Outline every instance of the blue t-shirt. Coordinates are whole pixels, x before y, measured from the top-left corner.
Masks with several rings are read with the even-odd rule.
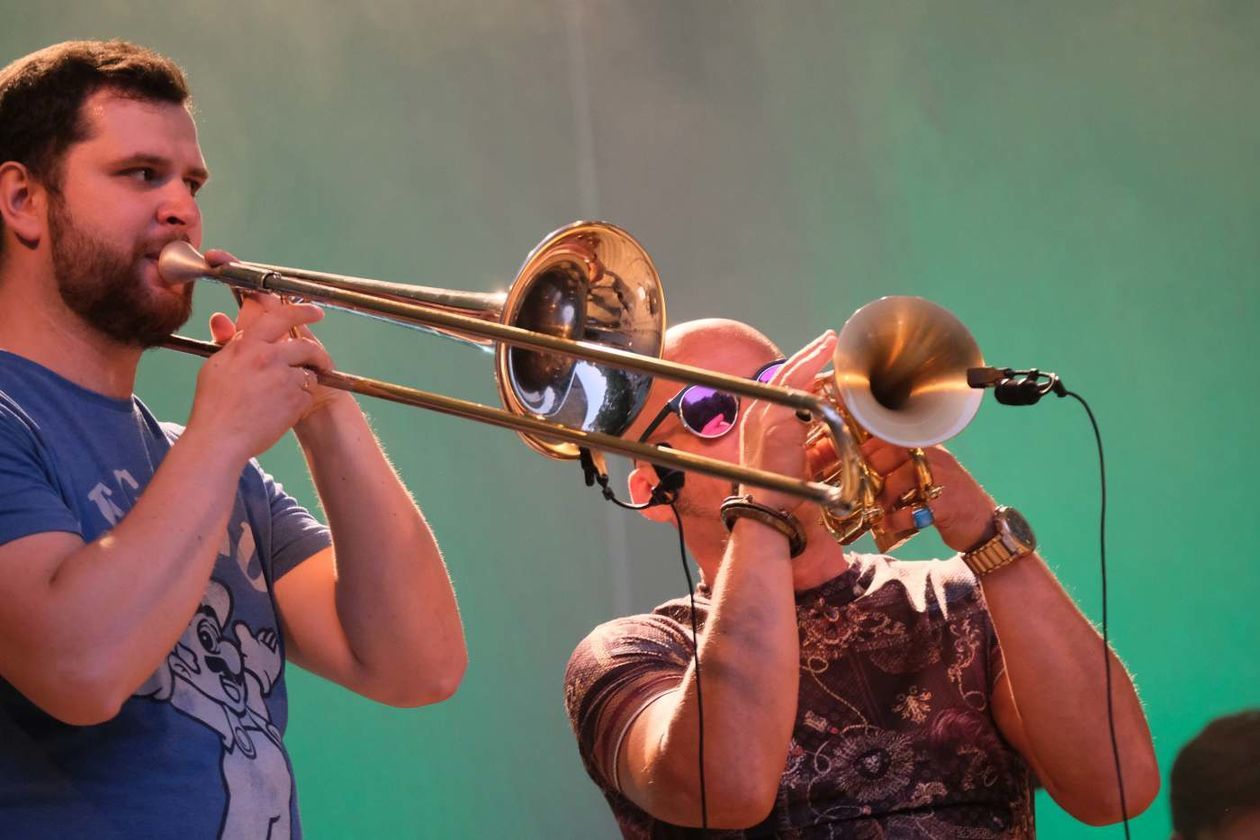
[[[283,641],[272,591],[275,580],[329,544],[329,532],[252,460],[240,476],[233,511],[205,594],[182,637],[158,669],[109,722],[85,727],[67,725],[47,715],[0,677],[0,835],[7,837],[278,837],[301,836],[291,767],[282,739],[287,720]],[[36,533],[64,530],[91,542],[116,525],[135,503],[182,428],[158,422],[138,399],[119,400],[91,392],[21,357],[0,350],[0,545]]]

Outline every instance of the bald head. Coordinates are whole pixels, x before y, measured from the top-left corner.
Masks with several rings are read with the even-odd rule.
[[[749,325],[729,319],[709,318],[680,323],[669,328],[666,332],[662,355],[666,360],[740,377],[748,377],[764,364],[783,357],[772,341]],[[624,436],[635,440],[664,404],[686,384],[658,377],[654,381],[645,407]]]
[[[781,357],[780,351],[769,338],[747,324],[729,319],[709,318],[684,322],[667,329],[662,356],[668,360],[692,364],[688,359],[714,359],[715,363],[701,366],[723,371],[722,360],[734,354],[752,354],[770,361]]]

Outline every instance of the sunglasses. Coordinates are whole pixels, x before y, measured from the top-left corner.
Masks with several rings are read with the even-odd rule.
[[[683,427],[692,434],[704,439],[715,439],[723,436],[735,427],[739,409],[739,398],[735,395],[703,385],[690,385],[680,391],[664,405],[639,438],[639,442],[644,442],[670,414],[677,414]],[[787,359],[780,359],[762,366],[751,378],[766,385],[785,363]]]

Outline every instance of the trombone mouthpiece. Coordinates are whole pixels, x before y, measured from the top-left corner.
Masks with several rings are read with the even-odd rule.
[[[183,241],[176,241],[167,244],[161,251],[157,264],[158,273],[164,282],[171,285],[181,284],[194,281],[201,277],[214,275],[205,258],[190,244]]]

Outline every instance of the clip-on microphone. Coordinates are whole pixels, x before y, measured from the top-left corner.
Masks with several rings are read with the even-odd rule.
[[[620,507],[631,510],[640,510],[659,505],[672,505],[685,481],[685,471],[653,464],[652,466],[659,479],[646,502],[637,504],[620,500],[609,486],[609,479],[606,471],[596,462],[596,458],[589,449],[582,447],[579,452],[585,483],[589,487],[597,483],[604,498]],[[659,445],[668,448],[664,443]]]
[[[993,388],[996,400],[1005,405],[1017,406],[1032,405],[1036,403],[1047,394],[1053,392],[1056,396],[1063,397],[1068,393],[1057,374],[1039,371],[1038,369],[1018,370],[1007,368],[980,367],[967,369],[967,381],[969,386],[976,389]]]

